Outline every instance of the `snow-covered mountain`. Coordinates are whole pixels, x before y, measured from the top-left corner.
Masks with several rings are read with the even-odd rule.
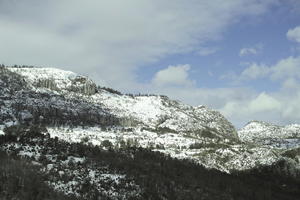
[[[136,96],[122,95],[117,93],[113,93],[104,89],[98,88],[98,91],[95,83],[86,77],[81,76],[69,71],[65,71],[53,68],[7,68],[11,71],[23,76],[32,89],[38,92],[45,92],[46,88],[70,98],[74,96],[79,96],[86,101],[100,105],[111,113],[123,119],[128,119],[129,126],[136,125],[146,126],[153,129],[169,129],[176,132],[199,133],[208,129],[213,133],[225,137],[237,137],[236,131],[232,124],[223,116],[219,112],[209,109],[204,106],[195,107],[186,105],[178,101],[171,100],[165,96]]]
[[[249,142],[272,146],[275,147],[284,148],[288,148],[300,146],[300,125],[296,124],[288,125],[284,126],[280,126],[265,122],[259,121],[251,121],[244,127],[238,131],[238,135],[241,140],[245,142]]]
[[[300,125],[293,125],[282,127],[261,122],[252,122],[237,132],[232,124],[219,112],[203,106],[194,107],[161,95],[125,95],[113,89],[98,86],[87,77],[78,75],[72,72],[53,68],[19,67],[0,67],[0,138],[4,138],[7,142],[0,140],[0,151],[30,159],[34,165],[40,166],[40,172],[47,177],[47,184],[56,191],[80,198],[90,196],[89,190],[82,190],[83,185],[88,185],[95,194],[100,193],[106,197],[117,199],[140,198],[143,194],[146,182],[134,171],[130,172],[132,160],[140,161],[139,165],[133,166],[138,170],[144,161],[139,155],[148,155],[145,159],[148,163],[150,169],[154,167],[162,168],[167,161],[172,163],[169,157],[161,158],[161,153],[184,161],[184,166],[190,169],[186,163],[190,163],[194,167],[200,165],[204,168],[215,169],[229,173],[241,173],[261,167],[267,166],[290,176],[296,176],[300,175],[299,135]],[[157,163],[148,162],[154,158],[158,159]],[[142,170],[143,176],[152,176]],[[128,167],[124,172],[123,163]],[[203,191],[197,189],[200,195]],[[156,192],[162,190],[152,189]]]
[[[125,143],[130,146],[135,146],[147,148],[167,154],[180,159],[188,158],[209,168],[214,168],[224,171],[251,169],[259,165],[270,165],[282,158],[282,151],[278,149],[271,149],[267,146],[253,145],[243,143],[249,134],[243,131],[239,131],[240,141],[234,127],[228,120],[217,111],[208,108],[204,106],[193,107],[160,95],[124,95],[112,89],[100,87],[87,77],[81,76],[69,71],[52,68],[18,67],[6,67],[1,69],[2,76],[0,86],[5,89],[0,91],[1,102],[0,123],[0,134],[4,134],[3,128],[14,124],[25,123],[36,123],[45,125],[50,136],[69,142],[81,142],[101,146],[108,141],[111,146],[118,148]],[[249,127],[250,132],[255,130]]]

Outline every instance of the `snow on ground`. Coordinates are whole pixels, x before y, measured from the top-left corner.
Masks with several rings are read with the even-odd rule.
[[[126,175],[121,174],[111,173],[104,169],[89,169],[83,172],[82,169],[78,169],[72,170],[64,169],[63,174],[61,170],[62,176],[68,175],[68,177],[73,177],[67,181],[56,180],[55,182],[49,180],[48,184],[58,191],[62,192],[66,194],[72,194],[76,196],[80,197],[78,190],[84,181],[88,180],[92,185],[96,187],[98,191],[107,195],[111,197],[116,197],[124,196],[118,192],[120,191],[113,186],[119,186],[122,182],[126,182]],[[131,186],[136,188],[136,193],[138,194],[140,188],[131,181]],[[57,170],[54,166],[49,172]]]
[[[6,151],[9,152],[14,152],[16,150],[18,151],[18,155],[23,157],[27,157],[34,158],[36,160],[38,160],[40,156],[40,146],[37,145],[33,146],[25,145],[21,145],[18,143],[7,143],[9,144],[4,144],[1,149]]]
[[[133,129],[133,131],[125,132],[116,129],[109,131],[103,130],[99,127],[87,127],[83,129],[79,127],[71,129],[70,127],[64,127],[56,128],[48,127],[47,129],[51,137],[57,137],[68,142],[79,142],[90,143],[97,146],[103,145],[103,141],[109,140],[113,147],[120,147],[122,143],[126,145],[137,146],[148,148],[170,155],[172,157],[180,159],[191,159],[209,168],[215,168],[227,172],[234,169],[241,170],[253,168],[259,163],[268,166],[280,158],[271,149],[262,147],[248,148],[243,145],[228,145],[225,143],[218,143],[215,139],[201,138],[196,138],[188,137],[183,134],[177,134],[171,133],[159,134],[149,131],[137,129]],[[32,152],[37,152],[39,150],[25,147],[20,153],[20,155],[34,156]],[[84,158],[69,157],[61,164],[72,162],[80,163],[84,162]],[[197,148],[189,148],[195,143],[200,144],[201,147]],[[39,153],[34,154],[39,156]]]
[[[88,101],[101,104],[112,113],[122,118],[132,119],[145,125],[152,127],[168,128],[180,132],[189,132],[201,130],[204,130],[208,127],[217,131],[224,136],[231,136],[236,137],[236,132],[232,124],[225,119],[219,112],[211,110],[203,106],[197,107],[188,106],[180,102],[171,100],[166,97],[160,96],[141,96],[133,97],[125,95],[119,95],[110,93],[106,91],[102,91],[89,97],[83,97]]]
[[[57,154],[46,154],[44,158],[50,163],[40,169],[44,173],[53,175],[56,174],[56,178],[47,182],[51,187],[58,191],[62,192],[66,194],[72,194],[76,196],[80,197],[79,189],[80,191],[81,186],[84,182],[88,181],[99,191],[111,197],[115,197],[117,199],[124,196],[124,194],[119,192],[119,188],[121,187],[125,188],[126,187],[130,188],[130,191],[134,190],[134,194],[137,195],[141,192],[139,186],[136,185],[133,180],[128,180],[126,174],[120,174],[111,172],[107,167],[99,167],[95,168],[93,165],[83,164],[87,160],[83,157],[79,157],[71,156],[66,157],[65,160],[57,159]],[[18,143],[10,143],[2,145],[1,149],[11,153],[15,153],[22,157],[30,157],[36,165],[43,166],[40,164],[40,160],[42,153],[43,148],[37,145],[21,145]],[[77,166],[75,169],[70,167],[70,163],[77,164]],[[128,185],[121,185],[125,183]]]
[[[5,126],[4,125],[0,125],[0,135],[4,135],[5,133],[4,134],[3,130]]]
[[[252,147],[245,145],[245,148],[240,147],[228,146],[225,138],[236,137],[236,131],[232,124],[218,112],[207,108],[203,106],[193,107],[180,102],[171,100],[163,96],[136,96],[120,95],[109,92],[103,89],[97,93],[89,95],[75,91],[81,91],[75,89],[67,90],[73,87],[81,87],[87,79],[81,81],[80,77],[74,73],[53,68],[8,68],[11,70],[25,77],[28,83],[31,83],[33,88],[37,92],[45,92],[45,88],[37,87],[39,81],[50,80],[55,83],[56,87],[62,90],[50,91],[52,92],[60,92],[67,98],[77,97],[82,100],[100,105],[110,113],[115,115],[125,121],[125,127],[133,129],[129,131],[116,128],[102,130],[100,127],[90,127],[85,129],[77,128],[72,129],[68,128],[47,128],[50,135],[69,142],[79,142],[90,143],[94,145],[103,145],[104,140],[108,140],[114,146],[121,146],[125,142],[130,145],[140,146],[162,151],[175,157],[182,158],[191,158],[205,165],[226,170],[233,168],[246,168],[252,165],[252,161],[246,159],[251,158],[256,159],[261,163],[269,163],[278,157],[271,151],[264,148]],[[276,137],[281,138],[283,134],[286,140],[299,135],[300,125],[292,125],[284,128],[277,126],[264,123],[252,122],[238,132],[240,137],[243,141],[251,141],[256,138]],[[203,138],[199,132],[208,130],[223,138],[219,142],[214,138]],[[198,149],[191,149],[190,146],[196,143],[202,144]],[[48,91],[52,88],[46,85]],[[165,130],[162,132],[158,131],[160,128]],[[78,81],[73,81],[78,77]],[[247,154],[248,151],[252,151],[251,153]]]
[[[86,159],[82,157],[80,157],[68,156],[66,160],[62,161],[62,164],[67,164],[71,162],[74,163],[83,163]]]
[[[300,138],[281,139],[280,139],[275,139],[269,138],[265,139],[261,139],[258,143],[264,146],[268,146],[272,148],[283,149],[290,149],[300,147]]]
[[[47,129],[51,137],[57,137],[62,140],[70,142],[81,142],[90,143],[94,145],[101,145],[103,141],[107,140],[111,142],[115,146],[120,145],[121,142],[130,143],[133,145],[137,145],[145,148],[158,145],[168,148],[174,147],[187,148],[192,144],[195,143],[195,139],[181,136],[183,135],[173,133],[159,134],[150,131],[138,129],[134,129],[128,132],[116,129],[110,131],[104,130],[99,127],[92,127],[82,128],[78,127],[72,129],[68,127],[60,128],[56,128],[48,127]],[[201,141],[200,139],[197,140]]]
[[[49,126],[48,131],[51,137],[57,137],[62,140],[70,142],[82,142],[91,143],[94,145],[103,145],[103,141],[107,140],[111,142],[112,146],[116,148],[121,146],[122,142],[126,145],[137,146],[147,148],[167,154],[174,158],[183,159],[191,159],[209,168],[215,168],[225,172],[229,172],[232,170],[243,170],[253,168],[258,164],[265,165],[270,165],[280,158],[274,149],[270,149],[266,147],[249,147],[245,145],[230,145],[225,142],[227,141],[218,141],[217,139],[205,138],[197,138],[189,137],[181,133],[177,134],[172,133],[158,134],[154,132],[143,130],[137,128],[127,132],[115,129],[110,131],[104,130],[98,127],[87,127],[83,129],[79,127],[77,128],[71,129],[67,127],[55,128],[50,128]],[[193,144],[198,144],[199,147],[192,148]]]
[[[255,167],[259,164],[260,165],[270,165],[280,159],[273,150],[271,150],[268,148],[259,147],[251,149],[246,148],[241,145],[238,145],[225,148],[214,148],[188,149],[175,150],[173,149],[158,150],[158,151],[179,159],[184,159],[188,158],[193,160],[203,165],[208,168],[214,168],[228,173],[232,170],[243,170],[250,169]]]
[[[103,91],[102,93],[93,95],[92,97],[94,102],[101,103],[116,115],[129,118],[132,117],[146,124],[154,126],[158,123],[162,116],[172,115],[171,111],[166,108],[163,104],[162,98],[159,96],[150,96],[132,97],[125,95],[118,95]],[[181,117],[187,117],[183,113],[179,113],[183,116]]]

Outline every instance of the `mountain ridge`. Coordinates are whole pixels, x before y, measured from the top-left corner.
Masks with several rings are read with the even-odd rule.
[[[242,143],[248,141],[240,140],[238,133],[230,122],[217,111],[211,110],[204,106],[193,107],[160,95],[123,95],[113,89],[97,86],[92,80],[69,71],[51,68],[21,67],[7,67],[2,69],[7,71],[11,78],[15,77],[17,83],[21,83],[19,90],[12,88],[15,92],[14,97],[5,92],[10,100],[4,101],[7,116],[5,121],[0,127],[5,127],[4,124],[33,123],[41,123],[46,125],[51,137],[57,137],[62,140],[76,142],[84,141],[96,145],[101,145],[103,141],[109,141],[112,146],[117,147],[124,142],[134,146],[153,149],[180,159],[188,158],[209,168],[214,168],[225,171],[250,169],[258,165],[269,165],[281,159],[281,151],[276,148],[268,149],[269,145],[253,146]],[[6,115],[2,111],[2,116]]]
[[[96,91],[96,84],[86,77],[80,76],[72,72],[51,68],[9,68],[7,69],[24,77],[33,89],[37,89],[37,90],[45,88],[56,91],[58,87],[62,93],[67,95],[72,91],[71,95],[79,94],[83,93],[87,96],[82,96],[85,100],[94,103],[104,104],[111,109],[114,108],[113,112],[116,114],[123,113],[130,113],[129,117],[141,118],[148,117],[148,119],[141,120],[147,123],[157,122],[152,125],[157,127],[160,123],[157,121],[166,120],[158,118],[171,118],[171,112],[176,114],[180,109],[184,111],[175,117],[185,122],[189,115],[197,116],[197,112],[202,114],[198,117],[202,117],[202,121],[211,128],[216,128],[225,135],[233,134],[235,138],[237,135],[236,131],[232,124],[223,117],[219,112],[208,109],[205,107],[196,107],[188,106],[177,101],[171,100],[167,97],[163,96],[133,96],[113,94],[100,88]],[[220,127],[216,121],[224,121],[224,124]],[[45,84],[40,84],[41,80],[45,82],[49,81],[51,83]],[[191,127],[200,123],[198,119],[198,122],[194,121]],[[167,105],[174,109],[170,110],[166,110]],[[85,92],[85,88],[93,88],[86,90],[89,92]],[[134,112],[139,115],[136,117],[134,116]],[[209,116],[203,116],[206,112]],[[82,79],[82,82],[75,80]],[[74,85],[79,90],[74,89]],[[83,92],[79,89],[83,87]],[[118,111],[120,105],[122,109]],[[132,108],[137,108],[133,112]],[[166,126],[171,126],[171,124],[166,124]],[[226,124],[226,129],[223,128]],[[161,113],[167,111],[167,113]],[[218,127],[214,127],[215,124]],[[187,113],[183,112],[190,111]],[[204,128],[200,126],[199,128]]]

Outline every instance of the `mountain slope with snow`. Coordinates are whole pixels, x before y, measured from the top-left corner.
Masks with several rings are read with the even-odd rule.
[[[163,96],[136,96],[122,95],[109,92],[105,89],[97,88],[95,83],[89,79],[69,71],[65,71],[53,68],[14,68],[12,67],[7,69],[22,76],[23,76],[28,84],[36,91],[43,91],[46,89],[63,94],[67,97],[78,96],[86,101],[100,105],[111,113],[127,121],[129,125],[140,125],[149,127],[152,129],[169,129],[178,132],[184,132],[193,134],[197,132],[201,135],[202,132],[209,130],[213,134],[225,137],[237,138],[237,134],[233,125],[223,116],[218,112],[202,106],[197,107],[189,106],[177,101],[171,100],[167,97]]]
[[[251,121],[244,127],[238,131],[239,138],[243,141],[246,142],[250,142],[277,147],[288,148],[300,146],[300,125],[296,124],[288,125],[284,126],[280,126],[265,122],[257,121]]]
[[[134,147],[140,147],[163,153],[179,159],[189,159],[208,168],[214,168],[226,172],[234,170],[242,170],[251,169],[261,165],[269,165],[283,158],[281,150],[273,149],[264,146],[242,143],[250,134],[239,132],[242,141],[239,140],[237,133],[233,125],[217,111],[212,110],[204,106],[193,107],[160,95],[123,95],[113,89],[100,87],[87,77],[77,75],[72,72],[51,68],[6,67],[0,69],[0,86],[5,89],[0,91],[0,134],[4,134],[3,129],[12,125],[34,124],[43,125],[50,137],[73,143],[78,142],[103,147],[119,148],[124,145]],[[253,132],[257,129],[260,135],[261,127],[249,126],[249,130]]]

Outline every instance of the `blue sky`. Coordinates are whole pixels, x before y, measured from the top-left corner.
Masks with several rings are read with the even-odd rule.
[[[188,1],[178,0],[129,0],[125,2],[120,0],[100,1],[48,0],[44,1],[32,0],[24,1],[0,0],[0,62],[7,65],[20,64],[57,67],[89,76],[100,84],[118,89],[124,92],[164,94],[192,105],[206,105],[221,112],[239,128],[251,120],[262,120],[279,124],[300,123],[300,82],[300,1],[296,0],[192,0]]]

